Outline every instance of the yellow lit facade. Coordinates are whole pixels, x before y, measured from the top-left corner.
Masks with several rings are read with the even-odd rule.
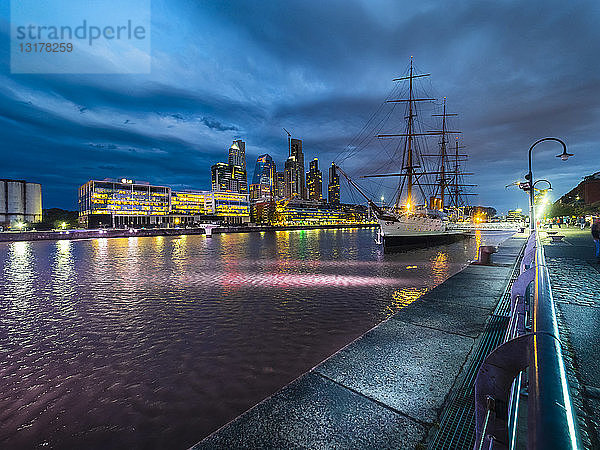
[[[122,181],[92,180],[79,188],[79,208],[80,216],[85,216],[93,214],[128,215],[165,215],[169,213],[171,208],[171,189],[163,186],[153,186],[149,184],[136,184],[128,180]]]
[[[169,226],[190,225],[195,222],[203,222],[215,220],[227,223],[243,224],[250,221],[249,195],[231,192],[193,191],[173,191],[168,187],[133,182],[132,180],[123,179],[119,181],[114,180],[90,181],[79,188],[79,222],[86,227],[157,226]]]
[[[172,212],[176,214],[201,215],[206,214],[205,204],[207,191],[181,191],[177,192],[172,192],[171,199],[171,204]]]
[[[305,202],[282,200],[276,202],[274,216],[273,214],[272,225],[337,225],[357,223],[365,223],[367,220],[367,212],[366,208],[355,205],[339,205],[333,206],[317,202],[303,201]]]
[[[206,193],[205,200],[205,205],[206,213],[220,217],[225,217],[230,219],[229,222],[240,223],[246,223],[250,221],[250,209],[248,195],[230,192],[211,191]]]

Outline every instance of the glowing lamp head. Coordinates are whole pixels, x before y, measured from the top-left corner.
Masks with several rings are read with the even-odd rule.
[[[566,148],[564,148],[563,153],[559,155],[557,155],[555,156],[561,158],[562,161],[564,161],[568,160],[569,157],[574,156],[574,154],[567,153]]]

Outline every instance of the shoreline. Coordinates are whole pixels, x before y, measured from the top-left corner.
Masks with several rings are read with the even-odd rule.
[[[102,238],[143,237],[168,236],[193,235],[206,234],[204,228],[159,228],[155,229],[110,229],[46,231],[0,232],[0,242],[36,241],[49,240],[72,240]],[[215,226],[212,230],[212,234],[235,233],[248,233],[274,231],[293,231],[327,229],[375,228],[379,226],[375,224],[355,223],[357,224],[329,225],[278,226],[234,227],[227,227]]]

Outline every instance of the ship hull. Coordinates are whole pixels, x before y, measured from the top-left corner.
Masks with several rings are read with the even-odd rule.
[[[401,251],[416,248],[420,248],[452,243],[469,237],[470,233],[452,230],[452,231],[447,230],[447,223],[439,219],[435,219],[415,216],[416,217],[401,217],[393,221],[379,220],[380,228],[381,238],[385,252],[390,252]]]
[[[469,233],[455,232],[445,232],[443,233],[439,233],[412,235],[398,235],[400,236],[391,235],[383,236],[383,242],[384,252],[388,253],[408,250],[416,248],[423,248],[452,243],[462,240],[471,236]]]

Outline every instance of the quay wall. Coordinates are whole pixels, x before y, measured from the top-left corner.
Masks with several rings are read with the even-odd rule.
[[[171,236],[190,235],[205,234],[204,228],[160,228],[156,229],[118,229],[84,230],[44,231],[0,232],[0,242],[23,241],[54,240],[67,240],[124,237]],[[270,231],[288,231],[322,229],[370,228],[378,226],[373,224],[360,224],[334,225],[280,226],[248,227],[216,227],[212,229],[212,234],[229,233],[263,232]]]

